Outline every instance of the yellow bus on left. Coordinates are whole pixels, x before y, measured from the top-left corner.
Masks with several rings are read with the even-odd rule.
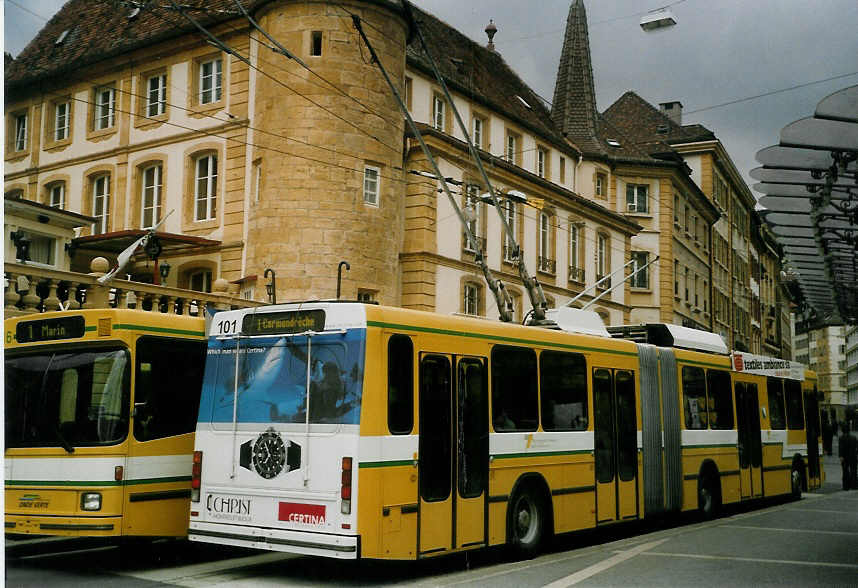
[[[29,315],[5,320],[5,533],[76,536],[153,536],[182,537],[187,535],[193,446],[205,357],[205,319],[126,309],[99,309]]]

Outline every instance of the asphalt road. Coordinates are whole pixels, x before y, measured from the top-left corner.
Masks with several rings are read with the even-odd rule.
[[[730,509],[714,521],[700,522],[689,516],[676,521],[611,528],[557,539],[544,554],[530,561],[510,561],[503,548],[418,562],[345,562],[171,541],[117,545],[94,541],[6,540],[6,586],[146,587],[151,586],[351,586],[382,585],[523,587],[608,586],[739,586],[776,584],[783,586],[858,586],[858,491],[840,491],[840,468],[836,457],[824,458],[828,481],[821,490],[803,495],[801,500]]]

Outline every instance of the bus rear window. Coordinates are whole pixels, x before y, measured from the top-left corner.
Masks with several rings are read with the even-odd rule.
[[[787,405],[787,425],[790,430],[800,430],[804,429],[804,417],[802,400],[801,385],[799,381],[793,380],[784,380]]]
[[[199,418],[199,422],[232,423],[234,399],[238,399],[234,417],[238,423],[319,423],[358,424],[362,389],[365,336],[363,331],[348,331],[345,335],[339,334],[241,339],[237,346],[236,339],[209,339]]]

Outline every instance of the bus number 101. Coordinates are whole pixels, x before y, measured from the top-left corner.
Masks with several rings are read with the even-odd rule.
[[[231,321],[222,321],[218,323],[218,334],[221,335],[235,333],[237,332],[237,323],[236,319]]]

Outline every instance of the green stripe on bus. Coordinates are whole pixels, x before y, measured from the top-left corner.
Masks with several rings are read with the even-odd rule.
[[[637,357],[637,352],[614,350],[553,342],[524,339],[452,330],[382,322],[376,321],[367,321],[367,327],[388,328],[435,334],[458,336],[468,338],[521,344],[547,346],[558,348],[571,349],[582,351],[601,352],[611,354]]]
[[[162,333],[196,336],[204,336],[206,331],[198,331],[186,330],[163,327],[159,327],[131,324],[118,324],[120,323],[112,325],[114,330],[135,330]]]
[[[498,454],[492,454],[491,457],[495,459],[506,459],[525,458],[553,456],[573,455],[584,454],[592,454],[594,450],[587,449],[583,450],[552,451],[544,452],[532,452],[520,453]]]
[[[390,461],[364,462],[359,463],[359,469],[368,468],[393,467],[413,465],[414,460],[394,460]]]
[[[89,326],[85,326],[84,332],[92,332],[96,331],[97,327],[95,325],[91,325]]]
[[[177,482],[186,482],[191,480],[191,475],[186,476],[179,476],[117,481],[113,480],[95,481],[68,481],[64,480],[60,481],[30,480],[5,480],[5,486],[79,486],[89,487],[92,486],[128,486],[144,484],[151,484]]]

